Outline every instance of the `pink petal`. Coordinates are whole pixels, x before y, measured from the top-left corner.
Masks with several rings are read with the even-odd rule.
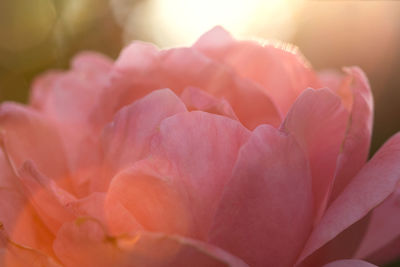
[[[139,41],[135,41],[128,46],[123,49],[115,63],[115,67],[117,70],[127,74],[135,70],[140,72],[149,69],[153,68],[157,61],[158,51],[157,47],[150,43],[141,42]]]
[[[353,79],[351,75],[345,75],[341,72],[335,69],[336,70],[325,70],[318,72],[318,78],[323,88],[328,88],[341,98],[343,103],[347,110],[351,111],[353,102],[353,92],[351,84]]]
[[[72,69],[67,72],[52,72],[43,75],[36,79],[33,85],[32,93],[30,103],[36,108],[46,115],[63,124],[88,124],[93,107],[97,102],[97,98],[102,92],[103,87],[108,83],[108,73],[111,71],[112,63],[109,59],[102,55],[89,52],[83,52],[76,56],[71,63]]]
[[[332,201],[340,194],[365,163],[368,156],[372,131],[373,111],[373,103],[371,91],[367,79],[361,69],[355,67],[351,68],[347,68],[346,71],[348,75],[345,79],[350,79],[350,83],[347,90],[351,92],[353,96],[351,113],[351,117],[343,144],[342,151],[339,156],[334,185],[332,189],[331,200]]]
[[[400,159],[400,134],[397,134],[386,142],[383,146],[365,166],[360,171],[326,211],[319,223],[314,229],[300,257],[298,262],[301,262],[319,248],[334,238],[340,233],[365,216],[370,211],[381,203],[396,189],[396,185],[400,179],[400,166],[398,163]]]
[[[193,87],[188,87],[182,92],[181,97],[182,100],[190,111],[195,110],[199,110],[207,112],[226,116],[232,119],[238,120],[238,119],[232,108],[229,103],[229,102],[224,99],[219,99],[197,88]]]
[[[137,161],[146,157],[149,151],[151,137],[156,133],[161,121],[168,117],[181,112],[186,112],[186,108],[179,98],[174,93],[168,89],[154,91],[145,97],[122,109],[117,113],[113,121],[105,127],[102,138],[105,164],[111,169],[107,171],[104,171],[102,176],[94,181],[94,191],[105,191],[112,176],[119,171],[127,167]]]
[[[322,214],[325,208],[333,182],[337,160],[343,140],[346,128],[348,118],[348,114],[341,103],[340,99],[327,89],[314,90],[312,89],[306,89],[293,105],[281,127],[285,131],[292,134],[307,153],[309,158],[313,183],[313,190],[316,222]]]
[[[323,267],[376,267],[376,266],[372,264],[361,260],[352,259],[350,260],[340,260],[329,263],[324,265]]]
[[[193,46],[197,50],[206,52],[207,55],[211,55],[212,58],[218,58],[218,52],[227,47],[234,44],[236,41],[229,32],[224,29],[222,26],[217,26],[212,29],[201,36],[196,42]]]
[[[119,64],[113,73],[111,85],[105,92],[99,105],[104,109],[101,118],[110,118],[115,111],[154,90],[162,88],[169,88],[177,94],[181,94],[186,87],[197,87],[218,98],[224,97],[231,105],[241,122],[250,128],[254,128],[261,123],[270,123],[277,126],[281,120],[280,114],[271,100],[261,87],[248,80],[241,79],[228,68],[211,60],[192,48],[177,48],[158,52],[152,48],[150,52],[147,46],[135,43],[124,50],[117,62],[129,62]],[[143,64],[130,63],[136,59],[132,55],[140,55],[139,62],[143,61]]]
[[[66,267],[78,266],[97,267],[122,266],[120,267],[143,266],[151,267],[164,266],[174,266],[178,267],[191,266],[195,267],[208,266],[220,266],[245,267],[247,265],[237,258],[218,248],[193,240],[177,236],[172,236],[163,234],[139,233],[135,236],[131,237],[121,238],[106,236],[102,230],[102,226],[96,222],[91,220],[82,220],[64,224],[59,233],[55,242],[54,247],[55,253]]]
[[[79,196],[87,194],[88,188],[88,176],[94,176],[93,172],[99,164],[99,153],[96,149],[97,145],[97,139],[101,130],[104,125],[105,121],[97,121],[95,114],[99,113],[95,108],[98,104],[99,98],[103,93],[104,87],[108,85],[109,81],[109,74],[112,68],[112,61],[102,55],[90,52],[84,52],[76,56],[71,63],[72,70],[65,72],[60,71],[47,73],[36,79],[33,85],[31,100],[31,105],[49,119],[53,120],[60,129],[60,133],[63,141],[66,145],[66,157],[70,164],[71,172],[73,173],[71,181],[73,189]]]
[[[375,252],[383,248],[388,244],[395,240],[396,238],[400,238],[400,184],[395,191],[383,202],[372,211],[367,233],[365,234],[362,242],[356,254],[356,258],[365,258]],[[400,251],[399,254],[400,257]]]
[[[54,179],[54,181],[67,188],[69,185],[66,179],[69,173],[63,145],[58,132],[55,126],[35,111],[13,103],[5,103],[0,106],[0,123],[1,137],[4,148],[15,170],[19,169],[22,164],[27,160],[32,160],[43,173]]]
[[[249,80],[241,78],[225,66],[209,59],[194,49],[188,48],[183,48],[179,49],[172,49],[161,53],[161,70],[166,73],[173,84],[170,88],[183,88],[181,90],[189,86],[197,87],[219,98],[224,97],[230,103],[241,122],[247,127],[252,129],[262,123],[268,123],[277,126],[281,120],[281,116],[275,104],[263,90],[262,87]]]
[[[251,266],[291,266],[295,263],[296,257],[301,250],[311,230],[312,224],[312,204],[311,179],[307,159],[302,150],[293,137],[287,135],[269,126],[260,126],[253,133],[251,137],[241,150],[231,179],[226,186],[210,234],[210,242],[240,257]]]
[[[380,266],[383,266],[392,264],[392,266],[394,262],[398,262],[400,259],[400,253],[399,255],[400,247],[400,237],[397,237],[396,239],[387,244],[382,248],[376,251],[367,257],[367,260],[376,264]]]
[[[205,238],[208,231],[224,187],[226,183],[229,179],[237,157],[239,149],[247,140],[250,134],[249,131],[236,121],[225,117],[197,111],[187,113],[181,113],[166,119],[160,124],[160,134],[154,138],[152,149],[152,155],[156,158],[170,162],[172,171],[174,174],[172,178],[187,191],[193,213],[196,217],[197,231],[199,238]]]
[[[278,106],[281,113],[285,115],[299,94],[308,87],[319,88],[320,86],[315,74],[307,65],[301,57],[295,53],[293,48],[291,49],[285,48],[282,44],[282,49],[269,45],[261,45],[255,42],[245,41],[236,41],[227,33],[222,28],[218,27],[212,30],[201,37],[194,47],[210,58],[233,68],[237,74],[244,78],[254,81],[263,86],[265,91],[269,94]]]

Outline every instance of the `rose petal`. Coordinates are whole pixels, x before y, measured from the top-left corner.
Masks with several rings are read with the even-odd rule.
[[[346,71],[348,75],[345,79],[350,78],[352,82],[348,86],[348,90],[352,92],[353,98],[352,104],[351,117],[343,144],[342,152],[340,154],[338,160],[334,183],[331,195],[331,203],[340,194],[365,163],[368,156],[372,131],[373,109],[372,94],[367,79],[361,69],[355,67],[351,68],[347,68]]]
[[[102,138],[105,164],[111,169],[102,173],[101,179],[94,180],[94,191],[104,191],[108,188],[109,181],[114,174],[146,156],[149,152],[150,140],[157,130],[161,121],[168,117],[181,112],[186,112],[186,108],[182,102],[170,89],[156,90],[143,98],[124,108],[117,113],[113,121],[105,128]]]
[[[361,260],[352,259],[350,260],[340,260],[329,263],[323,266],[324,267],[378,267],[372,264]]]
[[[366,258],[368,261],[380,266],[384,266],[389,265],[398,262],[400,259],[399,250],[400,252],[400,237],[397,237],[396,239],[384,246],[384,247],[373,253]]]
[[[211,60],[192,48],[177,48],[158,52],[152,48],[150,52],[140,53],[144,50],[148,51],[147,47],[142,44],[135,43],[124,50],[117,62],[135,62],[133,55],[141,54],[139,61],[143,61],[147,64],[119,64],[113,74],[112,82],[104,95],[100,105],[103,109],[101,119],[110,117],[115,111],[154,90],[167,87],[180,95],[185,88],[190,86],[199,88],[219,98],[225,97],[232,107],[240,120],[249,128],[254,128],[261,123],[269,123],[277,126],[281,122],[281,117],[274,103],[263,90],[260,86],[248,80],[241,79],[228,68]]]
[[[215,114],[223,115],[228,117],[232,119],[238,120],[238,119],[232,108],[229,103],[229,102],[224,99],[219,99],[203,91],[198,88],[192,87],[188,87],[182,92],[181,97],[182,100],[190,111],[195,110],[199,110]]]
[[[300,257],[298,262],[301,262],[319,248],[334,238],[340,233],[353,224],[364,217],[370,211],[381,203],[395,190],[396,186],[400,179],[400,166],[398,163],[400,159],[400,134],[397,134],[386,142],[378,152],[374,156],[360,171],[327,210],[317,226],[314,229]]]
[[[176,179],[177,184],[183,185],[188,195],[191,205],[191,209],[196,217],[196,221],[198,228],[198,238],[205,238],[223,189],[226,183],[229,179],[240,148],[246,141],[250,134],[249,131],[236,121],[225,117],[197,111],[187,113],[181,113],[166,119],[161,123],[159,135],[155,136],[152,147],[152,154],[156,158],[170,162],[173,174],[172,179]]]
[[[293,105],[281,127],[285,131],[292,134],[307,153],[309,158],[313,183],[313,190],[316,221],[320,218],[325,208],[333,182],[336,166],[337,159],[345,133],[348,117],[348,113],[341,103],[340,99],[327,89],[314,90],[312,89],[306,89]]]
[[[320,87],[319,83],[315,74],[307,65],[301,57],[294,52],[294,49],[283,49],[268,45],[263,46],[255,42],[245,41],[236,41],[227,33],[222,28],[217,27],[202,36],[193,47],[212,59],[229,66],[233,68],[237,74],[244,78],[254,81],[263,86],[265,91],[269,94],[278,106],[281,113],[285,115],[299,94],[308,87],[316,88]]]
[[[396,239],[400,237],[400,187],[399,185],[396,190],[382,203],[372,211],[370,222],[368,226],[368,229],[358,250],[355,256],[357,258],[366,258],[374,252],[379,250]]]
[[[1,139],[5,150],[15,170],[19,169],[22,164],[27,160],[32,160],[42,172],[52,178],[59,184],[68,189],[70,184],[65,179],[69,173],[68,168],[68,164],[65,157],[65,151],[57,129],[49,121],[32,109],[26,108],[17,104],[9,103],[5,103],[0,106],[0,130],[2,133]]]
[[[158,170],[160,167],[147,161],[142,161],[137,163],[131,168],[120,173],[112,180],[107,196],[106,202],[111,203],[119,202],[125,209],[129,211],[140,225],[145,229],[151,231],[169,233],[176,233],[184,235],[191,235],[193,224],[192,215],[187,198],[182,190],[171,179],[168,174]],[[106,206],[112,208],[111,204]]]
[[[128,262],[132,262],[137,266],[143,266],[156,267],[161,265],[168,266],[184,267],[189,266],[197,267],[210,266],[215,267],[219,266],[224,267],[244,267],[249,266],[240,259],[217,247],[191,239],[178,236],[172,236],[163,234],[145,233],[140,233],[135,239],[135,244],[131,246],[129,258]]]
[[[312,203],[311,180],[307,159],[302,150],[293,137],[287,135],[269,126],[260,126],[253,133],[251,137],[241,150],[231,179],[225,188],[221,203],[216,213],[214,222],[210,235],[210,242],[242,258],[251,266],[293,266],[296,258],[311,230],[312,224]]]
[[[101,93],[103,88],[108,82],[108,74],[111,70],[112,66],[112,62],[103,55],[90,52],[82,52],[74,58],[71,64],[72,68],[69,72],[52,72],[43,75],[36,79],[34,83],[30,103],[36,108],[46,115],[62,124],[88,124],[93,107],[96,103],[97,98]]]
[[[19,244],[37,249],[43,251],[50,252],[49,244],[51,243],[53,237],[46,227],[45,227],[24,195],[22,187],[0,149],[0,168],[1,172],[0,179],[0,224],[4,231],[10,239]]]
[[[139,233],[135,237],[120,238],[110,237],[103,234],[101,225],[94,221],[89,220],[66,223],[61,229],[55,242],[54,247],[55,253],[66,267],[78,266],[99,267],[119,266],[123,267],[134,266],[145,266],[149,267],[164,266],[174,266],[178,267],[191,266],[195,267],[206,266],[221,266],[243,267],[247,266],[243,261],[218,248],[190,239],[177,236],[172,236],[163,234]]]
[[[53,234],[55,234],[63,222],[72,220],[73,216],[67,209],[66,207],[68,203],[76,201],[75,197],[68,192],[57,186],[54,181],[39,172],[35,164],[31,161],[26,161],[22,166],[18,172],[20,180],[24,187],[25,188],[27,197],[45,224]]]

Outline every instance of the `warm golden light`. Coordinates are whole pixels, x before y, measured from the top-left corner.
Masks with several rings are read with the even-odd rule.
[[[113,6],[117,15],[124,15],[123,25],[125,28],[125,40],[128,42],[135,38],[134,34],[137,34],[138,28],[145,28],[147,32],[142,35],[148,36],[161,46],[169,46],[186,44],[190,44],[199,36],[206,31],[217,25],[221,25],[234,35],[240,37],[258,36],[263,35],[269,38],[274,38],[286,40],[294,29],[295,24],[294,15],[300,6],[301,0],[185,0],[152,0],[137,6],[130,13],[126,11],[127,6],[120,0],[113,0]]]

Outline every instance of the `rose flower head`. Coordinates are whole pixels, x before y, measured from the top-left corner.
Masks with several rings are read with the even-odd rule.
[[[33,85],[29,104],[2,103],[0,107],[0,259],[3,266],[63,266],[67,267],[150,266],[250,266],[254,267],[277,266],[353,266],[366,267],[400,258],[400,135],[395,135],[367,162],[372,128],[373,102],[369,84],[362,70],[353,66],[340,71],[315,72],[293,47],[236,40],[222,28],[216,27],[201,37],[193,46],[160,50],[151,44],[135,42],[125,48],[115,62],[101,55],[88,52],[74,57],[69,71],[51,71],[36,79]]]

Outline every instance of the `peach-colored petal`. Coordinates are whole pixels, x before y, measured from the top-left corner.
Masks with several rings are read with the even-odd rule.
[[[162,234],[146,233],[137,234],[135,244],[131,245],[130,253],[128,261],[134,263],[135,266],[147,266],[152,267],[165,266],[184,267],[188,266],[197,267],[244,267],[249,266],[242,261],[242,260],[231,254],[217,247],[191,239],[178,236],[174,236]]]
[[[397,134],[387,141],[368,163],[365,165],[333,203],[328,208],[318,224],[314,229],[298,261],[301,262],[315,251],[334,238],[347,228],[361,219],[382,202],[395,190],[400,178],[400,166],[398,163],[400,159],[400,134]]]
[[[351,116],[345,138],[343,142],[343,147],[338,159],[337,167],[334,184],[332,189],[331,200],[332,201],[343,191],[345,187],[362,167],[365,163],[368,156],[372,131],[373,109],[372,94],[367,79],[361,69],[354,67],[345,69],[348,74],[344,79],[350,78],[349,90],[353,94],[352,103]]]
[[[352,79],[353,81],[352,75],[346,75],[336,70],[323,70],[318,73],[318,77],[323,88],[328,88],[341,98],[342,102],[346,109],[350,111],[352,110],[353,98],[354,91],[352,87]]]
[[[372,264],[361,260],[351,259],[349,260],[340,260],[332,262],[329,263],[324,265],[323,267],[378,267]]]
[[[26,161],[22,166],[18,172],[20,180],[24,187],[27,197],[34,207],[46,226],[55,234],[63,222],[73,220],[73,215],[66,207],[68,203],[76,201],[75,197],[55,184],[54,181],[39,172],[35,164],[30,161]]]
[[[168,117],[181,112],[186,112],[185,106],[182,102],[173,92],[168,89],[163,89],[154,91],[145,97],[122,109],[117,113],[113,121],[105,127],[102,138],[105,164],[110,168],[108,171],[103,172],[102,176],[93,181],[94,191],[105,191],[108,186],[110,180],[115,173],[133,164],[134,162],[143,158],[148,155],[150,144],[150,140],[157,130],[161,121]]]
[[[64,224],[61,229],[55,242],[54,247],[56,254],[66,267],[84,266],[91,267],[105,267],[118,266],[122,267],[141,266],[152,267],[165,266],[184,267],[188,266],[199,267],[207,266],[214,267],[224,266],[241,267],[247,266],[244,262],[232,255],[218,248],[191,239],[163,234],[155,234],[143,232],[131,237],[114,237],[105,235],[101,226],[98,222],[91,220],[78,220],[78,221]]]
[[[48,251],[42,251],[36,247],[30,247],[25,244],[16,242],[12,240],[3,227],[4,225],[0,223],[0,265],[6,267],[23,267],[27,266],[38,267],[62,267],[52,257],[52,253]]]
[[[248,139],[250,132],[239,123],[226,117],[198,111],[194,111],[189,113],[181,113],[166,119],[161,123],[159,135],[155,136],[152,146],[152,155],[156,158],[169,161],[174,174],[173,178],[178,185],[184,186],[189,198],[192,211],[196,217],[197,231],[200,238],[204,238],[208,231],[216,208],[225,184],[229,179],[237,157],[239,149]]]
[[[157,163],[153,164],[147,161],[143,161],[137,163],[131,168],[120,173],[113,178],[107,196],[107,202],[115,203],[117,200],[127,210],[131,213],[136,220],[145,230],[158,232],[182,234],[183,235],[191,235],[193,226],[193,219],[188,200],[181,187],[177,186],[169,175],[161,170],[156,170],[160,168]],[[107,207],[113,208],[109,204]]]
[[[340,99],[327,89],[314,90],[312,89],[306,89],[300,96],[293,105],[281,127],[285,131],[292,134],[307,153],[309,158],[313,182],[313,188],[316,222],[322,214],[325,208],[333,182],[336,166],[337,158],[339,154],[346,128],[348,118],[348,114],[341,103]]]
[[[231,179],[225,189],[210,234],[210,242],[238,256],[251,266],[291,266],[295,263],[296,257],[302,248],[311,230],[313,220],[311,178],[306,156],[293,137],[287,135],[269,126],[259,126],[253,133],[251,137],[241,150]]]
[[[270,95],[277,105],[284,116],[290,108],[290,107],[300,93],[308,87],[319,88],[320,85],[315,74],[312,69],[308,67],[304,60],[291,49],[282,49],[269,45],[261,45],[255,42],[245,41],[237,41],[232,38],[220,27],[216,27],[209,32],[203,35],[197,42],[194,47],[209,57],[233,68],[237,74],[244,78],[254,81],[263,86],[265,91]]]
[[[195,110],[199,110],[207,112],[226,116],[233,119],[238,120],[238,119],[232,108],[229,103],[229,102],[224,99],[219,99],[205,92],[198,88],[192,87],[188,87],[182,92],[181,97],[182,100],[190,111]]]
[[[8,162],[3,157],[4,155],[0,149],[0,182],[0,223],[1,227],[10,240],[22,245],[37,249],[43,252],[51,252],[49,245],[52,241],[53,236],[43,224],[25,196],[24,196],[21,185]]]
[[[114,201],[110,202],[106,193],[95,192],[86,197],[73,202],[68,203],[68,209],[73,212],[76,218],[88,218],[96,220],[102,224],[106,232],[113,235],[123,235],[130,234],[139,230],[142,230],[142,227],[129,212],[129,211],[122,206],[119,202]]]
[[[17,104],[9,103],[5,103],[0,106],[0,138],[6,154],[7,154],[16,171],[26,160],[33,160],[40,170],[40,171],[52,178],[58,183],[68,188],[68,183],[65,179],[68,174],[68,164],[66,160],[64,147],[57,130],[54,125],[34,110],[22,106]]]

